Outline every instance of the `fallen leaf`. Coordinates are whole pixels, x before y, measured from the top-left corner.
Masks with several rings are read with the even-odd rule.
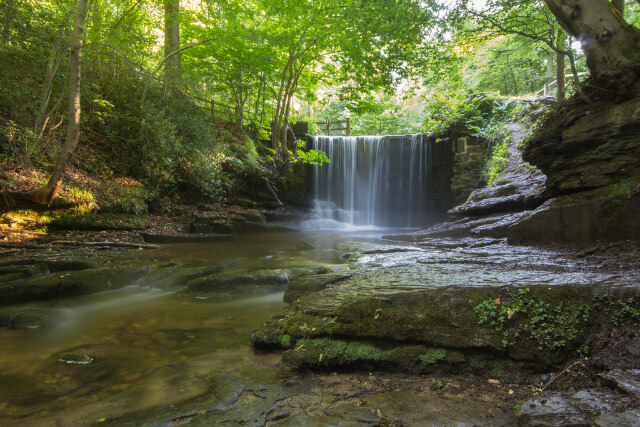
[[[130,326],[137,328],[143,327],[142,326],[142,325],[138,323],[132,323],[132,325]]]

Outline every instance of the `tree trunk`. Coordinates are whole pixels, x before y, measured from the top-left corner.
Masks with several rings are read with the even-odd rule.
[[[640,68],[640,30],[627,24],[607,0],[545,0],[546,4],[557,18],[561,26],[571,35],[580,41],[587,57],[587,63],[592,77],[599,87],[610,88],[628,92],[628,88],[637,84]]]
[[[566,78],[565,73],[565,54],[556,51],[556,97],[558,101],[564,101],[565,97]],[[558,48],[565,50],[565,42],[566,36],[561,28],[558,31],[557,44]]]
[[[44,204],[49,204],[55,198],[68,162],[76,147],[79,139],[79,131],[81,111],[80,98],[81,70],[81,63],[85,21],[88,10],[88,0],[79,0],[77,15],[72,36],[72,47],[70,59],[69,88],[69,119],[68,123],[65,143],[58,157],[56,164],[46,185],[28,194],[27,198],[37,203]]]
[[[180,42],[179,10],[180,6],[180,0],[164,0],[165,15],[164,13],[165,23],[164,52],[166,61],[165,70],[165,100],[176,94],[176,89],[181,77],[181,63]]]
[[[55,40],[52,46],[47,66],[45,80],[42,87],[40,97],[40,104],[38,112],[34,122],[32,143],[35,144],[44,132],[48,120],[46,115],[53,87],[53,82],[65,55],[65,51],[68,47],[64,41],[64,27],[60,26],[60,38]]]

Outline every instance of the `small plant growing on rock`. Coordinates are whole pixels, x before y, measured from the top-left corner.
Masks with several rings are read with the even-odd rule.
[[[555,305],[529,297],[529,288],[521,288],[511,293],[510,301],[502,302],[500,298],[484,300],[474,308],[480,325],[486,324],[499,331],[503,331],[502,345],[506,347],[515,344],[516,340],[522,337],[536,341],[539,349],[556,350],[566,347],[580,335],[589,320],[590,307],[584,303],[580,305],[559,303]]]

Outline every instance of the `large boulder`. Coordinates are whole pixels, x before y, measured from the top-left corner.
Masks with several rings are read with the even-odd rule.
[[[592,191],[562,196],[549,200],[535,210],[525,215],[509,228],[507,232],[508,241],[512,244],[530,243],[543,244],[558,242],[586,243],[600,241],[640,240],[640,176],[621,181]]]
[[[568,102],[563,110],[557,111],[546,121],[541,130],[529,140],[523,153],[524,160],[539,167],[547,176],[547,191],[550,196],[583,191],[607,185],[627,177],[640,174],[640,99],[636,98],[621,104],[589,106],[574,108]]]

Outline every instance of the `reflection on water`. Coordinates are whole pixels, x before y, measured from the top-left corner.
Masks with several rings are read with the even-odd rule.
[[[273,381],[289,374],[274,356],[254,355],[248,343],[248,334],[282,307],[282,292],[258,297],[237,296],[224,302],[175,296],[175,290],[156,289],[152,279],[135,286],[85,297],[28,305],[48,311],[50,326],[37,330],[0,330],[0,425],[84,425],[130,412],[186,400],[207,391],[201,378],[209,373],[222,371],[255,381]],[[266,233],[240,236],[235,242],[167,245],[160,250],[136,254],[132,261],[152,264],[175,263],[186,266],[226,265],[233,269],[288,268],[312,264],[332,265],[342,262],[333,249],[337,241],[378,239],[374,234],[347,235],[287,233]],[[58,358],[93,357],[93,362],[87,365],[61,363]],[[303,239],[318,250],[298,251],[295,244]]]

